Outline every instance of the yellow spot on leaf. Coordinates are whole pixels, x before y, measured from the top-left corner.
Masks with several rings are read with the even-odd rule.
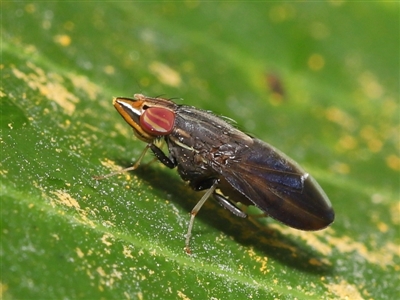
[[[391,242],[388,242],[380,247],[379,249],[369,250],[365,244],[352,240],[350,237],[346,236],[339,238],[337,237],[327,236],[328,243],[344,254],[349,253],[355,252],[369,262],[378,266],[385,268],[394,264],[394,257],[399,255],[398,246]]]
[[[114,237],[111,234],[107,233],[106,233],[102,236],[101,240],[103,244],[104,243],[107,246],[111,246],[112,244],[113,243],[108,240],[109,239]]]
[[[384,233],[388,231],[389,228],[387,224],[382,222],[379,222],[377,225],[380,232]]]
[[[334,294],[340,299],[344,299],[361,300],[365,298],[361,295],[360,291],[358,291],[357,287],[351,284],[344,280],[343,279],[340,283],[336,284],[326,284],[326,287]]]
[[[1,282],[0,283],[0,298],[2,298],[2,297],[8,289],[8,285]]]
[[[68,207],[73,207],[79,210],[80,208],[80,206],[77,200],[71,197],[71,195],[61,190],[56,190],[51,192],[53,194],[58,197],[58,202]]]
[[[149,67],[151,72],[158,78],[158,80],[167,85],[174,87],[178,87],[181,83],[181,78],[178,72],[174,70],[168,66],[160,62],[155,62],[151,63]]]
[[[349,174],[350,172],[350,166],[347,164],[339,162],[335,162],[331,168],[334,172],[341,174]]]
[[[131,248],[130,250],[125,244],[123,247],[123,255],[127,258],[133,258],[133,256],[131,252]]]
[[[83,252],[80,248],[76,248],[76,250],[75,250],[79,258],[80,258],[84,257],[84,253]]]
[[[27,65],[33,72],[23,72],[13,66],[12,71],[15,77],[24,81],[30,89],[34,90],[38,90],[40,94],[44,96],[48,99],[55,102],[63,109],[66,114],[71,115],[75,112],[75,104],[79,102],[79,100],[75,95],[71,93],[65,88],[65,84],[63,78],[57,74],[53,73],[48,73],[43,70],[32,63],[27,61]]]
[[[25,10],[26,12],[31,14],[35,12],[36,10],[36,8],[34,4],[29,4],[25,6]]]
[[[348,130],[352,130],[355,126],[354,125],[355,123],[353,119],[347,113],[336,107],[331,107],[326,110],[326,116],[328,120],[333,122]]]
[[[98,267],[96,270],[99,275],[103,277],[107,275],[106,274],[102,267]]]
[[[115,73],[115,68],[113,66],[109,65],[108,65],[103,68],[103,69],[106,74],[111,75]]]
[[[339,140],[339,143],[340,147],[346,150],[351,150],[356,148],[357,146],[357,141],[353,136],[349,135],[344,135],[346,136],[342,136]]]
[[[62,35],[58,35],[54,36],[53,40],[58,44],[64,47],[66,47],[70,45],[71,43],[71,37],[69,35],[65,35],[66,34]]]
[[[313,54],[309,57],[308,62],[308,66],[311,70],[315,71],[319,71],[320,70],[324,67],[325,63],[325,60],[323,56],[319,54]]]
[[[92,100],[96,100],[100,91],[100,87],[91,81],[85,76],[78,75],[74,74],[70,74],[72,75],[69,75],[69,78],[72,82],[75,88],[79,89],[87,94],[89,99]]]
[[[396,202],[391,206],[390,210],[392,223],[395,225],[400,225],[400,203],[398,202]]]
[[[181,291],[178,290],[177,293],[179,298],[182,299],[186,300],[190,300],[190,298]]]
[[[360,83],[362,88],[365,95],[370,98],[375,99],[382,97],[384,91],[382,86],[378,81],[375,75],[368,71],[365,72],[360,75],[359,79],[359,83]]]
[[[389,167],[390,168],[397,171],[400,171],[400,157],[397,156],[393,154],[386,157],[386,163]]]

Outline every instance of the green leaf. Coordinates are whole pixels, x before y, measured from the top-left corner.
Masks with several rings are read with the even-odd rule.
[[[5,299],[47,298],[52,299],[313,299],[395,299],[399,294],[399,128],[399,5],[392,3],[373,3],[195,2],[108,2],[2,2],[1,168],[1,297]],[[131,165],[146,145],[134,137],[130,128],[112,107],[112,96],[130,96],[139,92],[149,96],[175,97],[177,102],[208,109],[237,121],[238,127],[281,149],[310,171],[328,193],[336,213],[335,223],[328,229],[318,232],[303,232],[288,228],[272,220],[264,222],[237,218],[211,201],[207,202],[196,218],[192,238],[192,256],[183,251],[190,211],[202,195],[188,188],[175,171],[153,162],[149,154],[138,170],[98,181],[92,178]]]

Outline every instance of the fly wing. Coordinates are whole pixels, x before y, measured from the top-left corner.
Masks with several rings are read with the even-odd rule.
[[[334,213],[330,201],[317,182],[296,163],[284,154],[268,144],[254,138],[254,143],[252,147],[247,148],[240,154],[240,158],[236,163],[231,163],[220,171],[221,174],[231,187],[244,196],[271,217],[291,227],[303,230],[318,230],[324,228],[334,221]],[[220,188],[223,192],[225,188]]]

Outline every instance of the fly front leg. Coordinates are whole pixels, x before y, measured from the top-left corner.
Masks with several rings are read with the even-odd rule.
[[[155,145],[156,144],[151,143],[150,146],[150,148],[159,161],[169,168],[172,169],[176,167],[177,165],[177,163],[173,160],[167,156],[165,154],[160,148]]]
[[[136,170],[138,166],[139,166],[141,161],[145,155],[147,151],[152,145],[154,144],[150,143],[146,145],[145,149],[144,149],[136,162],[133,166],[120,170],[104,175],[97,176],[93,176],[93,179],[97,180],[101,180],[112,176],[120,174],[126,172]]]

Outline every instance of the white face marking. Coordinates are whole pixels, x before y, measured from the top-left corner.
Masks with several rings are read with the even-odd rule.
[[[142,114],[142,110],[140,109],[141,110],[136,109],[131,105],[129,105],[129,104],[122,101],[117,101],[118,104],[124,107],[128,110],[133,112],[135,115],[140,116]]]

